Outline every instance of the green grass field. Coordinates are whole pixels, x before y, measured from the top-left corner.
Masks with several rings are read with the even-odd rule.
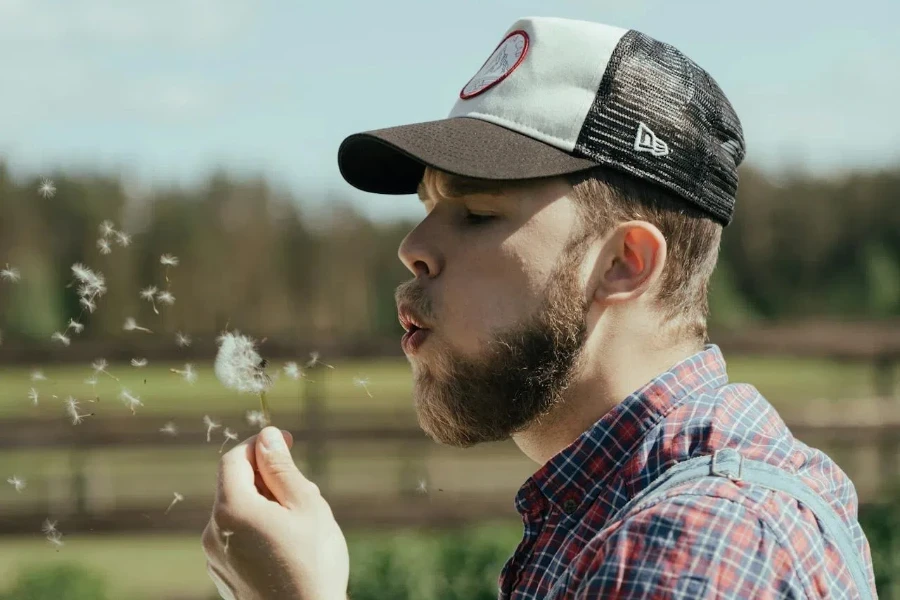
[[[183,368],[182,364],[153,364],[141,369],[125,364],[111,365],[107,371],[119,381],[101,373],[96,390],[102,399],[112,400],[121,414],[130,414],[117,399],[120,389],[124,387],[140,396],[145,406],[138,408],[143,414],[172,415],[245,410],[258,408],[255,396],[241,395],[226,389],[216,380],[211,363],[194,365],[199,377],[194,384],[188,384],[178,375],[170,372],[169,368]],[[731,381],[753,384],[779,409],[813,400],[828,399],[839,402],[843,399],[855,399],[873,394],[871,368],[863,364],[843,364],[820,360],[733,357],[727,360]],[[402,358],[359,361],[335,361],[332,369],[323,368],[310,376],[320,387],[329,407],[336,410],[400,409],[411,408],[412,381],[408,364]],[[0,367],[0,417],[51,414],[62,411],[61,402],[70,394],[81,400],[93,397],[94,389],[83,381],[93,374],[89,359],[83,366],[33,366],[42,370],[48,380],[31,382],[29,369]],[[299,410],[302,381],[291,380],[282,374],[277,379],[269,396],[273,412]],[[27,396],[33,386],[39,393],[38,407]],[[356,377],[368,380],[365,388],[355,383]]]

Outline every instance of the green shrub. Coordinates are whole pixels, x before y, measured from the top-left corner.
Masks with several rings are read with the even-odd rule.
[[[0,596],[3,600],[108,600],[106,581],[102,576],[80,565],[64,563],[56,563],[31,566],[22,570],[11,590]]]

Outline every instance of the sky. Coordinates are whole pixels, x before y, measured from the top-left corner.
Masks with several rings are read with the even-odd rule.
[[[335,193],[351,199],[370,218],[419,217],[423,209],[414,198],[371,195],[353,189],[340,178],[336,158],[338,146],[349,133],[446,117],[462,87],[488,57],[513,21],[523,16],[554,16],[589,20],[637,30],[679,48],[713,76],[729,98],[741,120],[747,144],[747,162],[773,172],[795,165],[822,174],[900,164],[900,39],[900,3],[896,0],[755,0],[749,3],[714,0],[554,0],[457,0],[453,2],[412,0],[320,0],[0,0],[0,156],[18,176],[37,176],[60,169],[122,174],[137,187],[160,183],[197,184],[219,166],[245,175],[263,175],[296,195],[326,203]]]

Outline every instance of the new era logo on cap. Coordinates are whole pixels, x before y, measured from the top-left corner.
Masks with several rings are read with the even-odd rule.
[[[519,19],[509,27],[472,78],[463,86],[447,118],[354,134],[345,139],[339,152],[339,166],[346,181],[363,190],[392,194],[414,194],[426,166],[465,176],[499,180],[523,179],[569,174],[599,166],[616,169],[665,188],[727,225],[731,219],[737,186],[737,167],[745,156],[741,124],[724,94],[709,74],[675,48],[634,30],[579,20],[537,17]]]

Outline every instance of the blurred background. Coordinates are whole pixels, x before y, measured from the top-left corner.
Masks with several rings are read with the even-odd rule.
[[[522,527],[512,501],[519,486],[537,469],[508,442],[459,451],[435,445],[418,430],[412,408],[410,372],[400,346],[393,290],[410,276],[397,258],[397,246],[424,213],[415,198],[365,195],[343,184],[335,157],[342,137],[360,130],[445,117],[461,88],[518,16],[568,16],[637,29],[677,46],[712,73],[742,118],[748,146],[734,222],[724,233],[722,255],[711,289],[711,338],[724,349],[732,380],[753,383],[776,406],[798,439],[824,450],[852,477],[860,496],[860,516],[872,546],[881,598],[900,597],[899,397],[896,365],[900,358],[900,50],[898,3],[887,0],[746,3],[559,0],[551,9],[536,0],[437,3],[341,0],[314,4],[269,0],[0,0],[0,448],[0,599],[210,600],[216,596],[206,571],[199,537],[209,515],[220,451],[257,431],[251,415],[258,401],[224,390],[212,372],[216,335],[227,327],[256,337],[276,379],[270,398],[275,424],[293,431],[297,464],[319,484],[351,542],[351,596],[355,599],[494,599],[500,568],[519,542]],[[76,262],[104,275],[106,288],[93,313],[83,309],[71,268]],[[76,398],[84,421],[74,426],[64,402]],[[133,412],[119,399],[123,388],[141,399]],[[296,379],[284,367],[293,361],[302,371]],[[177,265],[160,264],[164,253],[178,258]],[[125,330],[128,317],[143,329]]]

